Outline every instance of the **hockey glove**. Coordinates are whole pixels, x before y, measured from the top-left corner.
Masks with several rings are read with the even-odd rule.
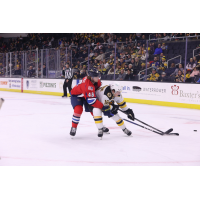
[[[111,113],[115,115],[117,114],[119,109],[119,105],[112,104],[113,108],[112,107]]]
[[[109,117],[109,118],[113,116],[115,116],[111,113],[110,106],[103,106],[102,111],[104,114],[104,115]]]
[[[133,112],[132,109],[129,108],[129,109],[123,112],[126,114],[127,114],[128,118],[134,121],[135,117]]]

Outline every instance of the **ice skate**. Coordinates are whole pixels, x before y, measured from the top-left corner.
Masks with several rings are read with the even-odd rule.
[[[76,134],[76,132],[77,128],[71,127],[70,135],[73,136],[77,135]]]
[[[2,98],[0,98],[0,110],[5,100]]]
[[[122,131],[129,136],[133,133],[132,132],[126,128]]]
[[[109,129],[107,127],[103,127],[103,133],[110,134]]]
[[[98,129],[98,137],[101,137],[102,139],[103,135],[103,127],[102,129]]]

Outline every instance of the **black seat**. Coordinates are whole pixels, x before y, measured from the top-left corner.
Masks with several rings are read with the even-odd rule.
[[[179,49],[175,49],[174,52],[174,54],[178,55],[180,51]]]
[[[173,54],[174,52],[171,48],[169,51],[168,49],[168,54]]]
[[[174,50],[177,49],[181,48],[180,47],[179,45],[174,45]]]

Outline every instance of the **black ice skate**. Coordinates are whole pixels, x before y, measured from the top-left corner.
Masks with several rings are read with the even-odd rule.
[[[102,129],[98,129],[98,137],[103,137],[103,127]]]
[[[71,127],[70,135],[73,136],[77,135],[76,134],[76,132],[77,128]]]
[[[103,127],[103,133],[110,134],[109,129],[107,127]]]
[[[0,98],[0,110],[5,100],[2,98]]]
[[[133,133],[132,132],[126,128],[122,130],[124,131],[123,132],[129,136]]]

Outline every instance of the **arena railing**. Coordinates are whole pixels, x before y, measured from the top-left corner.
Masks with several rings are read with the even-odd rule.
[[[73,56],[74,51],[78,49],[77,46],[72,47],[42,49],[29,51],[17,52],[11,52],[4,54],[0,58],[0,63],[2,63],[0,66],[5,71],[4,76],[8,76],[10,77],[14,76],[14,72],[16,69],[16,65],[21,64],[22,74],[23,77],[27,77],[30,66],[34,67],[35,73],[33,77],[40,78],[57,78],[61,77],[62,69],[68,62],[72,68],[76,65],[79,58],[75,59]],[[165,42],[169,46],[179,46],[177,52],[186,49],[182,54],[178,54],[172,57],[166,57],[167,67],[169,67],[169,63],[175,60],[177,66],[180,62],[184,62],[184,67],[185,67],[191,54],[192,53],[196,52],[199,48],[191,50],[189,47],[187,52],[186,48],[186,44],[192,46],[188,43],[198,43],[198,36],[189,36],[187,37],[177,37],[169,38],[169,41],[162,40],[162,38],[158,39],[142,40],[134,41],[133,44],[129,44],[126,42],[121,42],[109,44],[107,43],[99,44],[104,46],[103,53],[98,53],[98,57],[99,56],[103,55],[101,59],[97,61],[103,65],[108,66],[107,73],[114,65],[114,74],[111,76],[109,76],[112,80],[117,78],[118,74],[116,72],[117,63],[121,56],[119,52],[121,50],[125,52],[124,48],[125,49],[130,47],[130,52],[131,50],[131,45],[137,45],[143,41],[145,45],[146,55],[146,59],[140,62],[145,64],[145,68],[138,72],[139,80],[146,80],[149,74],[146,74],[147,70],[151,72],[152,67],[147,67],[147,63],[153,61],[154,57],[153,53],[154,52],[150,53],[150,47],[153,42],[155,47],[156,48],[159,43]],[[92,60],[88,55],[90,55],[90,48],[94,50],[97,45],[92,46],[88,44],[87,47],[87,60],[81,62],[81,64],[86,64],[89,68],[91,59],[93,64],[96,58]],[[114,62],[109,66],[99,61],[105,60],[103,61],[108,62],[110,54],[114,54]],[[46,77],[43,73],[43,65],[46,65]],[[184,38],[184,40],[180,40],[176,41],[175,38]],[[145,73],[142,79],[141,78],[142,72],[146,72]],[[158,55],[158,59],[161,59],[162,56]],[[168,51],[166,55],[170,55]],[[172,49],[174,53],[175,49]],[[99,65],[95,67],[99,68]],[[132,57],[135,59],[135,56]],[[106,78],[107,79],[106,75],[104,74]]]

